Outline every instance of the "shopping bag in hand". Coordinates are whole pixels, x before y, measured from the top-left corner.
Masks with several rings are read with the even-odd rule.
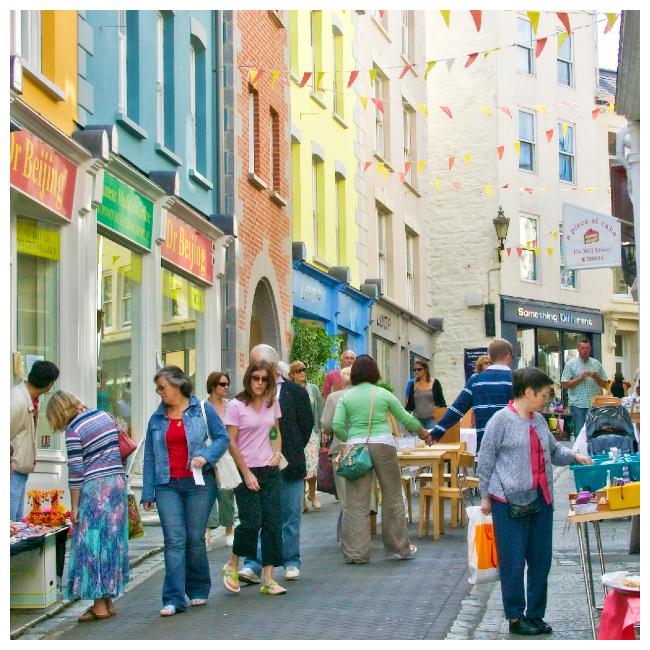
[[[144,535],[144,530],[135,496],[133,493],[128,493],[128,528],[129,532],[128,535],[129,539],[141,537]]]
[[[469,576],[468,580],[470,584],[480,584],[499,580],[498,559],[491,515],[483,515],[480,506],[471,506],[466,508],[468,519],[468,556]]]
[[[334,479],[334,472],[331,458],[329,456],[329,449],[326,447],[322,447],[319,452],[317,471],[317,488],[319,491],[336,495],[336,489]]]

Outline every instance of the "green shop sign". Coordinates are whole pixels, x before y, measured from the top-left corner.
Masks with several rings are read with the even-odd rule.
[[[153,211],[153,202],[149,200],[110,174],[105,171],[102,203],[97,210],[97,222],[150,251],[152,243]]]

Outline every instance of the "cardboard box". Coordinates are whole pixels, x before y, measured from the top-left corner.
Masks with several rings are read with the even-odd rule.
[[[10,608],[46,608],[57,602],[56,555],[56,533],[46,535],[44,546],[19,553],[11,557],[10,566]]]

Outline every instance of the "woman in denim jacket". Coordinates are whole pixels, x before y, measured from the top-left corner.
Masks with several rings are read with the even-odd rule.
[[[156,392],[161,396],[161,403],[149,420],[145,443],[143,474],[143,486],[141,502],[147,511],[157,506],[164,537],[165,575],[162,593],[163,607],[160,612],[161,616],[170,616],[187,608],[186,594],[193,606],[205,605],[211,584],[204,534],[209,513],[217,494],[217,488],[212,467],[228,448],[228,437],[224,425],[213,407],[207,402],[201,403],[192,393],[192,385],[181,369],[175,366],[167,366],[155,375]],[[201,470],[204,485],[195,483],[193,469]]]

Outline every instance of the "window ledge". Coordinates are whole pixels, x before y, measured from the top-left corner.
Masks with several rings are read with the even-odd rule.
[[[347,122],[338,114],[337,113],[333,113],[332,118],[337,122],[345,129],[349,128],[349,126]]]
[[[392,41],[388,33],[382,23],[378,20],[376,16],[372,15],[372,20],[379,29],[384,36],[388,42],[392,42]]]
[[[284,29],[285,25],[280,15],[280,11],[282,10],[267,10],[267,12],[276,24],[278,26]]]
[[[65,101],[66,97],[65,92],[48,78],[40,72],[30,67],[26,61],[22,60],[23,70],[29,78],[33,81],[52,98],[57,101]]]
[[[184,161],[179,157],[172,151],[160,143],[156,143],[156,151],[165,158],[177,166],[182,166]]]
[[[278,205],[284,208],[287,204],[287,200],[281,196],[278,192],[274,190],[270,190],[269,195],[271,200]]]
[[[326,105],[322,98],[312,90],[311,92],[310,90],[310,98],[315,102],[322,108],[326,108]]]
[[[420,198],[422,195],[417,188],[413,185],[407,180],[405,179],[403,184],[417,197]]]
[[[115,118],[117,123],[124,127],[128,131],[133,135],[142,140],[148,138],[148,134],[147,131],[134,121],[130,119],[127,115],[118,112]]]
[[[189,178],[199,185],[209,190],[213,190],[213,184],[199,172],[194,169],[189,169]]]
[[[560,285],[560,289],[566,291],[578,292],[580,288],[576,287],[572,287]]]
[[[394,171],[394,169],[386,159],[381,155],[375,151],[374,153],[374,157],[378,160],[384,164],[388,171]]]
[[[312,259],[313,263],[314,263],[319,265],[328,271],[331,269],[331,265],[320,258],[314,255]]]
[[[249,182],[257,188],[260,189],[267,189],[267,184],[263,180],[263,179],[258,176],[253,172],[248,172],[248,178]]]
[[[301,83],[294,71],[290,71],[289,74],[289,76],[290,80],[291,80],[297,84]]]
[[[573,187],[577,186],[577,183],[574,181],[565,180],[560,178],[559,181],[559,182]]]
[[[532,175],[537,175],[537,171],[533,169],[534,170],[529,170],[524,168],[518,167],[518,171],[521,172]]]

